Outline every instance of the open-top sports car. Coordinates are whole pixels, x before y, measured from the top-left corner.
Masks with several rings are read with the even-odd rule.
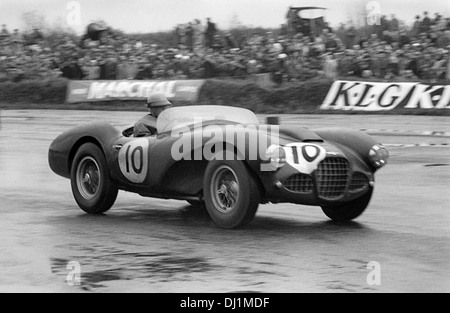
[[[49,163],[52,170],[57,174],[70,179],[73,195],[80,208],[89,214],[100,214],[109,210],[113,205],[120,189],[149,197],[185,200],[194,205],[205,206],[212,220],[219,226],[225,228],[236,228],[244,225],[252,220],[260,203],[274,203],[287,202],[306,205],[320,206],[326,215],[334,220],[343,221],[357,218],[368,206],[375,184],[374,173],[387,163],[388,151],[368,135],[355,130],[340,128],[327,128],[311,130],[297,126],[284,126],[260,124],[256,115],[247,109],[221,106],[188,106],[166,109],[158,118],[155,135],[135,139],[132,127],[121,131],[107,123],[95,123],[72,129],[56,138],[49,148]]]

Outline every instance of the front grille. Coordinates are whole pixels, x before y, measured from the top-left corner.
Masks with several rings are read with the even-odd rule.
[[[305,174],[295,174],[287,179],[284,183],[284,187],[288,190],[292,192],[308,194],[306,193],[312,193],[313,189],[313,181],[311,177]]]
[[[337,200],[345,195],[346,190],[348,185],[349,167],[348,160],[341,158],[327,158],[320,163],[318,168],[316,172],[316,176],[318,188],[318,195],[320,199],[327,200]]]
[[[369,187],[369,183],[368,179],[364,174],[360,173],[354,173],[354,174],[350,183],[349,187],[349,191],[352,192],[359,192],[363,191]]]

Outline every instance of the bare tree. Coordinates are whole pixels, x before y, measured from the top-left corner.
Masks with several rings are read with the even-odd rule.
[[[23,31],[26,33],[31,33],[34,29],[38,29],[43,32],[46,32],[48,29],[48,24],[44,15],[43,14],[36,11],[29,11],[24,13],[22,17],[23,19]]]
[[[236,29],[240,29],[244,27],[242,23],[239,18],[239,17],[235,12],[231,17],[229,23],[229,29],[231,30]]]

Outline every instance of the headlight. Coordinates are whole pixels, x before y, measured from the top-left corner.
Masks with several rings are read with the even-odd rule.
[[[378,169],[386,165],[389,158],[389,153],[387,149],[382,145],[380,144],[375,144],[371,149],[369,153],[369,156],[371,161],[374,166]]]
[[[282,167],[286,164],[286,153],[283,147],[276,145],[272,145],[265,151],[266,160],[271,163],[266,165],[268,165],[269,166],[268,170],[270,170],[274,171]]]

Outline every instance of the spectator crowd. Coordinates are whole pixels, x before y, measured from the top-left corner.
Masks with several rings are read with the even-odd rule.
[[[49,43],[38,28],[25,36],[16,29],[12,33],[3,24],[0,33],[0,81],[19,81],[27,79],[44,79],[62,76],[71,79],[104,80],[123,79],[195,79],[221,77],[243,78],[256,74],[268,73],[274,82],[301,81],[316,77],[335,79],[339,77],[355,77],[388,79],[421,79],[433,81],[450,79],[450,19],[436,14],[434,18],[428,18],[428,12],[424,12],[423,17],[417,15],[413,27],[407,28],[393,16],[389,20],[383,16],[376,27],[365,33],[352,27],[342,26],[334,30],[326,26],[318,36],[297,33],[292,35],[282,29],[276,32],[256,32],[237,38],[230,32],[220,32],[215,23],[208,19],[205,26],[198,20],[177,26],[174,33],[176,40],[172,47],[165,47],[114,33],[105,28],[98,31],[98,38],[83,36],[81,40],[60,34]]]

